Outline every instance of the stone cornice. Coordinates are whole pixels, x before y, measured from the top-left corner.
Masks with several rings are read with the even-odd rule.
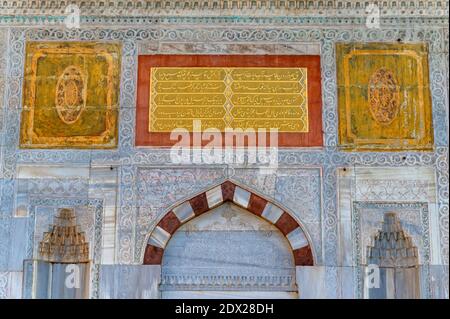
[[[228,17],[233,16],[252,17],[285,16],[289,17],[308,16],[362,17],[367,15],[366,9],[367,3],[374,3],[379,6],[381,17],[444,17],[448,15],[448,0],[378,0],[374,1],[358,0],[230,0],[148,0],[144,1],[128,0],[102,0],[98,1],[80,0],[57,1],[53,0],[1,0],[0,5],[0,16],[62,16],[70,3],[78,6],[82,16],[100,16],[107,17],[120,16],[137,17],[160,16],[171,16],[196,17],[215,16]]]
[[[140,26],[185,25],[209,26],[210,25],[226,27],[243,25],[254,26],[282,26],[287,27],[314,26],[331,27],[336,26],[365,25],[367,21],[367,17],[337,17],[333,16],[313,17],[293,17],[281,16],[249,17],[201,16],[193,17],[171,16],[147,16],[143,17],[125,16],[116,16],[112,17],[104,16],[80,16],[80,24],[82,27],[103,26],[115,26],[119,27],[130,26]],[[448,27],[449,22],[448,17],[389,17],[380,19],[380,27],[385,28],[393,27],[408,28],[412,25],[437,28]],[[0,16],[0,27],[17,26],[59,26],[64,27],[66,16]]]

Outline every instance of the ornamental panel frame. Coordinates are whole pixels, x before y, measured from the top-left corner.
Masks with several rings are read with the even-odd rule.
[[[121,50],[120,43],[114,42],[103,43],[87,41],[82,42],[70,41],[63,42],[27,41],[25,51],[25,66],[23,84],[23,99],[21,117],[20,148],[24,149],[35,148],[79,148],[104,149],[115,148],[118,143],[117,139],[118,107],[119,70],[121,63]],[[53,85],[55,85],[55,98],[49,100],[42,97],[53,91]],[[100,83],[104,83],[105,90],[100,89],[93,93]],[[61,130],[68,131],[67,135],[61,134]]]
[[[410,150],[433,151],[434,137],[431,118],[431,97],[429,87],[428,47],[426,43],[387,43],[383,42],[363,43],[345,43],[337,42],[336,46],[339,126],[339,145],[343,150],[364,151],[379,151]],[[357,71],[362,67],[366,68],[362,74]]]

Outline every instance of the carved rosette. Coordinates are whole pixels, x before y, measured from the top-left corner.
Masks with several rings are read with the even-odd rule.
[[[79,67],[71,65],[65,69],[63,73],[59,77],[56,88],[55,101],[56,109],[60,119],[67,124],[73,124],[79,119],[86,106],[87,79]]]
[[[54,224],[52,226],[50,232],[45,232],[42,240],[39,245],[39,252],[43,260],[50,262],[65,263],[78,263],[89,262],[89,245],[86,241],[84,232],[79,231],[79,227],[76,223],[76,217],[73,209],[63,208],[58,210],[59,211]]]
[[[400,89],[397,81],[394,75],[389,69],[381,68],[374,72],[371,76],[369,82],[369,90],[368,95],[369,105],[369,109],[374,120],[381,125],[387,125],[393,122],[399,113],[400,103]]]

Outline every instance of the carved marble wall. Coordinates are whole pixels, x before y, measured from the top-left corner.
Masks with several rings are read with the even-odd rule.
[[[380,28],[366,28],[364,16],[340,17],[331,15],[302,16],[286,13],[283,19],[269,11],[259,17],[212,16],[208,18],[165,15],[159,24],[144,24],[155,19],[152,14],[115,21],[107,17],[83,17],[80,29],[68,29],[59,24],[59,19],[46,18],[51,25],[36,25],[29,16],[21,21],[11,17],[0,17],[0,298],[25,297],[30,282],[24,282],[22,293],[23,260],[31,258],[41,233],[58,207],[75,207],[77,214],[85,217],[94,265],[91,271],[91,297],[106,296],[133,296],[132,292],[121,292],[107,284],[108,278],[136,278],[138,272],[143,270],[149,278],[154,278],[153,270],[133,268],[142,263],[146,239],[160,218],[171,207],[229,178],[273,200],[295,215],[309,232],[317,255],[318,267],[302,278],[315,278],[317,285],[324,288],[316,295],[330,298],[359,297],[360,273],[353,269],[358,263],[357,256],[364,256],[365,238],[378,225],[379,217],[386,209],[398,211],[419,247],[421,263],[442,268],[430,268],[428,278],[435,283],[448,281],[448,20],[444,14],[434,14],[435,20],[424,15],[400,15],[382,18]],[[135,147],[136,107],[136,90],[138,54],[321,54],[323,148],[280,149],[278,155],[279,169],[262,175],[258,165],[247,163],[240,165],[175,165],[171,163],[169,150]],[[86,41],[117,42],[121,43],[121,59],[117,148],[109,150],[73,149],[19,149],[26,43],[31,41]],[[338,149],[338,97],[336,55],[336,43],[375,42],[396,43],[400,40],[405,43],[427,43],[434,143],[433,149],[425,152],[407,151],[343,152]],[[427,288],[423,297],[448,298],[448,285],[437,289]],[[157,296],[153,285],[136,296]]]

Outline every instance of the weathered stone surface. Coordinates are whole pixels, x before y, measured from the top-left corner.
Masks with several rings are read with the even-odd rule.
[[[295,280],[294,262],[289,245],[281,232],[275,227],[233,204],[224,204],[183,225],[174,235],[165,250],[162,262],[161,290],[192,291],[260,291],[296,291]]]
[[[155,299],[160,297],[160,292],[158,288],[160,281],[161,266],[157,265],[103,265],[100,269],[100,298],[109,299]]]

